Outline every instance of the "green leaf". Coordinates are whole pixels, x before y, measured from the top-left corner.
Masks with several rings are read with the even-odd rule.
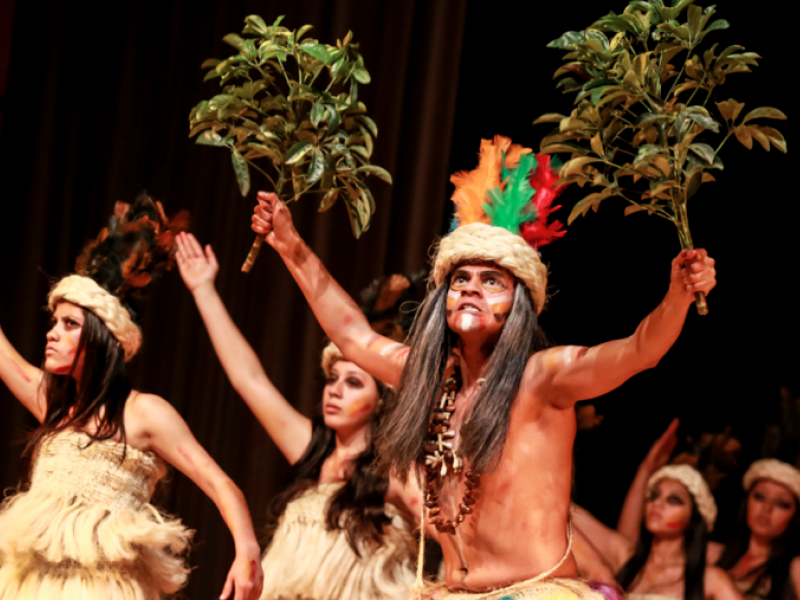
[[[376,176],[382,180],[390,184],[393,184],[392,178],[389,172],[385,169],[381,167],[374,165],[364,165],[359,167],[355,171],[358,173],[365,173]]]
[[[230,33],[223,37],[223,41],[241,51],[244,47],[244,41],[239,35],[234,33]]]
[[[287,153],[285,163],[287,165],[296,165],[313,147],[311,143],[306,141],[301,141],[293,145]]]
[[[325,48],[327,47],[315,42],[307,41],[302,43],[299,47],[300,50],[327,65],[330,65],[332,61],[331,53]]]
[[[706,34],[712,31],[728,29],[730,26],[729,22],[723,19],[719,19],[714,21],[707,27],[703,33]]]
[[[334,187],[329,190],[323,197],[320,203],[319,207],[318,212],[325,212],[331,208],[337,200],[339,193],[339,188]]]
[[[243,156],[236,151],[233,151],[231,155],[232,162],[240,192],[243,197],[249,193],[250,187],[250,178],[248,165]]]
[[[295,37],[295,42],[299,42],[303,35],[313,28],[313,25],[307,24],[298,29],[298,30]]]
[[[715,133],[719,133],[719,123],[714,120],[713,118],[706,114],[693,113],[688,116],[691,120],[701,125],[707,129]]]
[[[552,41],[547,44],[547,48],[567,49],[571,49],[579,44],[584,43],[587,39],[585,31],[571,31],[565,33],[557,39]]]
[[[228,142],[217,133],[210,130],[205,130],[201,135],[197,137],[195,143],[201,145],[206,145],[218,147],[228,147]]]
[[[367,70],[362,67],[358,67],[353,70],[352,75],[358,82],[362,84],[366,84],[370,83],[371,79],[369,74]]]
[[[268,29],[266,24],[262,17],[258,15],[253,14],[246,17],[244,22],[251,24],[259,33],[263,34],[267,33]]]
[[[315,103],[312,107],[310,114],[310,120],[314,127],[319,127],[320,122],[323,120],[326,114],[326,109],[323,104]]]
[[[222,61],[218,59],[210,58],[211,59],[206,59],[201,65],[202,70],[203,69],[208,68],[213,68],[215,67],[222,62]]]
[[[716,154],[714,150],[710,145],[703,143],[694,143],[689,146],[689,150],[692,151],[700,157],[709,165],[713,165]]]
[[[786,115],[781,111],[775,108],[769,107],[761,107],[751,111],[743,118],[742,123],[746,123],[752,119],[761,118],[765,118],[781,120],[787,119]]]
[[[371,118],[366,115],[359,115],[357,120],[367,126],[373,137],[378,137],[378,129],[376,124]]]
[[[306,174],[305,185],[309,186],[319,181],[324,171],[325,165],[324,157],[319,149],[314,149],[312,153],[309,167]]]

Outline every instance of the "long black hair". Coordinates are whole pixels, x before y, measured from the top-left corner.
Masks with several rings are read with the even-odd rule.
[[[61,375],[50,373],[44,368],[41,389],[46,402],[46,412],[41,425],[32,432],[25,451],[26,457],[46,437],[65,430],[75,428],[86,432],[91,442],[116,438],[125,443],[124,409],[132,388],[126,372],[124,352],[117,340],[99,317],[86,308],[82,308],[84,320],[74,362],[67,374]],[[76,385],[75,374],[77,358],[84,351],[83,370],[79,375],[80,385]]]
[[[398,388],[389,401],[376,438],[376,450],[380,466],[395,473],[402,481],[406,481],[414,465],[424,460],[423,446],[426,440],[432,407],[439,395],[443,375],[452,350],[457,347],[458,337],[447,325],[446,304],[449,282],[444,282],[428,294],[419,310],[409,341],[410,351]],[[516,280],[512,306],[483,374],[484,380],[461,431],[460,453],[477,471],[487,471],[497,464],[505,444],[513,401],[517,395],[527,362],[533,352],[548,347],[548,341],[539,327],[537,316],[527,286]]]
[[[371,430],[380,417],[376,414],[368,431],[368,447],[350,463],[345,483],[332,497],[327,508],[326,525],[329,530],[343,530],[353,551],[360,557],[362,548],[373,548],[381,546],[384,528],[391,520],[385,515],[385,497],[389,487],[389,479],[378,473],[374,467],[375,455],[371,441],[373,437]],[[278,526],[281,516],[290,502],[318,483],[325,460],[335,450],[335,432],[325,424],[322,416],[317,416],[312,421],[312,438],[304,454],[293,467],[294,477],[293,484],[273,500],[269,507],[266,531],[267,543],[271,540]]]
[[[691,516],[684,532],[684,550],[685,556],[684,579],[684,600],[705,600],[704,581],[708,535],[708,528],[705,521],[702,517],[693,498],[691,498],[692,510]],[[653,534],[648,531],[643,524],[635,550],[634,554],[618,573],[616,577],[617,582],[626,592],[634,582],[644,566],[650,553],[653,539]]]
[[[794,598],[790,573],[790,564],[793,558],[800,556],[800,501],[792,494],[795,505],[795,512],[783,534],[772,540],[769,555],[766,562],[756,570],[757,576],[753,584],[746,594],[757,591],[769,580],[769,600],[783,600]],[[735,525],[724,551],[716,565],[728,571],[735,566],[748,550],[751,532],[747,524],[747,513],[749,497],[757,481],[749,489],[739,508]]]

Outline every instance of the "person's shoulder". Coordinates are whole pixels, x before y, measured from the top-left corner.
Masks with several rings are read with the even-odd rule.
[[[148,433],[154,428],[167,424],[177,413],[170,403],[162,397],[156,394],[133,391],[126,405],[126,429]]]
[[[796,588],[800,588],[800,556],[796,556],[791,560],[789,569],[791,578],[793,583]]]
[[[721,557],[724,550],[724,545],[718,542],[709,541],[707,545],[707,564],[711,565],[715,565]]]
[[[713,593],[722,589],[726,589],[732,586],[732,583],[726,571],[719,567],[712,565],[707,565],[705,571],[705,584],[709,592]]]

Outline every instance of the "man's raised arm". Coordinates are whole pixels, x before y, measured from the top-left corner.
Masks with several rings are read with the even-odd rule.
[[[612,341],[590,348],[571,346],[553,348],[536,354],[529,363],[525,376],[537,395],[560,407],[568,408],[578,401],[597,397],[618,387],[632,376],[657,364],[679,337],[695,292],[709,292],[716,284],[715,262],[703,249],[684,250],[673,260],[668,293],[658,307],[641,322],[632,336]]]
[[[352,361],[375,377],[395,386],[399,381],[407,353],[407,347],[375,332],[358,306],[333,278],[319,259],[301,238],[293,226],[290,211],[274,193],[258,192],[259,203],[252,218],[252,227],[255,232],[265,236],[265,241],[278,252],[305,296],[318,321],[328,337],[337,345],[347,360]]]

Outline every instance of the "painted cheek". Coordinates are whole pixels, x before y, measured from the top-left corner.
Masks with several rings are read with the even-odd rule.
[[[70,351],[69,349],[68,355],[74,355],[77,349],[77,345],[69,335],[64,335],[64,339],[69,346],[70,346]]]
[[[672,529],[675,530],[680,529],[686,525],[686,522],[682,520],[678,520],[680,521],[673,521],[665,523],[665,527],[668,529]]]
[[[500,316],[508,314],[510,312],[513,298],[511,295],[504,295],[486,299],[493,313]]]
[[[359,416],[369,412],[372,408],[373,404],[369,399],[363,399],[353,403],[347,410],[347,414],[350,416]]]

